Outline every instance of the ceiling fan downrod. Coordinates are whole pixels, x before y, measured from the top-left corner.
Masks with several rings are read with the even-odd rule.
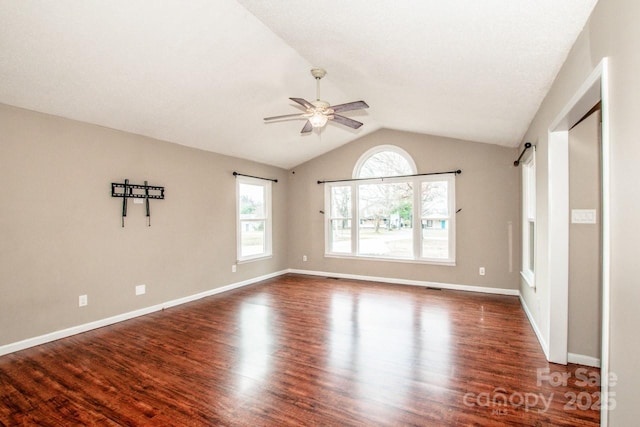
[[[325,70],[321,68],[312,68],[311,71],[312,76],[316,79],[317,85],[317,96],[316,100],[320,102],[320,79],[322,79],[326,74],[326,70]]]

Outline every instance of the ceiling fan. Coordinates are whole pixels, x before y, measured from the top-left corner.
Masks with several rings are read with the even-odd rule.
[[[320,80],[326,75],[326,71],[321,68],[314,68],[310,70],[317,83],[317,96],[315,101],[310,102],[301,98],[289,98],[307,110],[303,113],[284,115],[264,118],[265,122],[270,122],[291,119],[306,119],[306,122],[301,132],[303,134],[311,132],[315,128],[322,128],[327,124],[328,120],[332,120],[336,122],[351,128],[356,129],[361,127],[363,123],[341,115],[336,113],[368,108],[369,106],[363,100],[331,106],[328,102],[320,100]]]

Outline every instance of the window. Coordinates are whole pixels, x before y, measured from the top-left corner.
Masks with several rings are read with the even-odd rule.
[[[535,155],[535,147],[531,154],[522,164],[522,262],[522,275],[529,286],[535,287],[535,242],[536,220],[536,178]]]
[[[237,233],[238,261],[246,261],[271,256],[272,251],[271,246],[271,182],[262,180],[238,176],[236,180],[237,190]]]
[[[330,239],[330,252],[337,253],[351,253],[352,243],[351,233],[352,223],[352,186],[330,186],[329,191],[331,192],[330,199],[331,207],[328,211],[330,212],[329,226],[331,235]]]
[[[450,239],[448,237],[451,226],[452,216],[451,217],[452,209],[451,203],[448,193],[452,186],[447,180],[443,181],[439,180],[427,181],[421,181],[421,213],[422,246],[421,244],[422,257],[433,259],[447,259],[449,256],[449,243]]]
[[[325,184],[325,199],[327,216],[325,252],[327,256],[375,258],[439,263],[453,265],[455,261],[455,204],[455,183],[454,174],[416,176],[416,166],[409,154],[397,147],[386,145],[367,151],[357,163],[353,175],[358,181]]]

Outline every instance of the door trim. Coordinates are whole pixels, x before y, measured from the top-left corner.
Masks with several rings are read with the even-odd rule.
[[[608,58],[603,58],[549,127],[548,134],[548,203],[548,260],[549,312],[548,333],[549,361],[566,365],[568,357],[568,258],[569,215],[568,190],[568,130],[576,123],[598,102],[602,103],[602,276],[602,326],[601,373],[601,426],[607,426],[609,394],[608,379],[609,375],[610,321],[610,150],[609,124]]]

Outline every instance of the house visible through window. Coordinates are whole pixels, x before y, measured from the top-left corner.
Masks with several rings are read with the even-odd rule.
[[[536,178],[535,155],[535,147],[531,154],[522,164],[522,275],[529,286],[535,287],[535,248],[536,214]]]
[[[243,261],[270,256],[272,252],[271,235],[271,182],[263,180],[237,176],[237,196],[238,228],[237,232],[238,238],[238,260]]]
[[[328,213],[326,227],[326,255],[331,256],[342,256],[408,260],[449,264],[455,264],[455,219],[453,215],[455,200],[455,174],[416,176],[416,166],[409,154],[397,147],[384,145],[373,149],[364,154],[355,166],[353,177],[359,181],[326,184],[326,209]]]

